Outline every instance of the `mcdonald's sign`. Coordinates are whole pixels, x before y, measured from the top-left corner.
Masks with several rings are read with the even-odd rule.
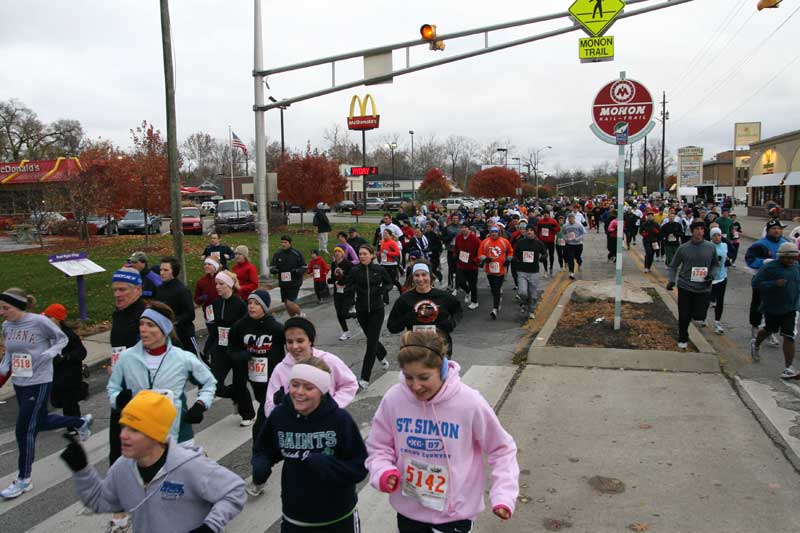
[[[369,130],[378,128],[380,116],[378,115],[375,101],[371,94],[366,94],[363,100],[357,95],[353,95],[350,104],[348,122],[348,128],[351,130]],[[370,103],[372,114],[367,116],[367,104]],[[354,115],[357,103],[359,107],[360,115]]]

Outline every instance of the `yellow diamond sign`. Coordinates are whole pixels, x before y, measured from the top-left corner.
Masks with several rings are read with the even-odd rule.
[[[611,26],[614,21],[622,12],[625,6],[623,0],[575,0],[568,10],[575,21],[579,23],[588,34],[593,37],[597,37],[602,36],[607,29]]]

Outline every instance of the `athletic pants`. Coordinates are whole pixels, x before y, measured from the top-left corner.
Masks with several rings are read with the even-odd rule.
[[[607,251],[608,249],[607,259],[610,260],[616,258],[617,252],[617,237],[606,234],[607,244]]]
[[[546,271],[549,264],[549,269],[552,272],[554,268],[555,258],[555,253],[556,247],[555,242],[543,242],[547,251],[547,256],[549,256],[549,263],[547,261],[545,264],[545,269]],[[560,253],[559,256],[559,261],[560,267],[562,261]]]
[[[653,249],[653,243],[648,241],[644,241],[643,243],[645,251],[645,255],[644,268],[649,270],[652,266],[656,250]]]
[[[357,320],[359,324],[364,332],[367,339],[366,348],[361,373],[361,380],[369,381],[376,357],[380,360],[384,359],[387,353],[385,348],[380,341],[380,334],[383,323],[385,309],[382,307],[376,310],[368,311],[357,310]]]
[[[457,274],[457,287],[467,292],[471,295],[471,302],[476,304],[478,300],[477,289],[478,270],[474,270],[458,269]]]
[[[457,287],[456,283],[457,275],[457,257],[450,251],[447,252],[448,276],[448,286],[453,287],[453,288]]]
[[[436,251],[432,251],[430,256],[430,260],[432,268],[432,273],[440,283],[443,279],[443,275],[441,269],[441,250]]]
[[[675,254],[679,246],[678,242],[669,243],[665,244],[666,261],[667,265],[670,265]]]
[[[281,533],[308,533],[312,532],[329,533],[361,533],[360,520],[356,509],[351,515],[337,522],[323,526],[300,526],[290,523],[284,518],[281,523]]]
[[[692,319],[705,321],[709,302],[709,292],[693,292],[682,288],[678,288],[678,299],[679,323],[678,342],[689,342],[688,327]]]
[[[497,310],[500,306],[501,298],[501,293],[502,285],[504,280],[504,276],[500,275],[488,274],[487,278],[490,288],[493,300],[493,308]]]
[[[753,287],[749,311],[749,322],[752,327],[759,328],[761,324],[763,318],[763,314],[759,310],[761,300],[759,291]]]
[[[565,254],[569,271],[570,273],[574,273],[575,263],[579,266],[583,265],[582,264],[582,257],[583,245],[581,244],[576,245],[570,244],[565,245]]]
[[[347,332],[348,330],[347,320],[350,316],[349,311],[352,301],[350,295],[343,293],[338,293],[334,288],[334,294],[333,298],[334,302],[334,306],[338,322],[343,332]]]
[[[397,518],[397,524],[399,533],[468,533],[472,531],[472,520],[462,520],[438,524],[429,524],[406,517],[398,513]]]
[[[534,272],[518,272],[518,294],[521,300],[521,304],[529,314],[535,307],[538,296],[538,278],[539,274]]]
[[[555,247],[559,265],[560,269],[564,269],[563,268],[566,262],[565,259],[565,246],[561,246],[557,245]],[[553,266],[551,262],[551,272]]]
[[[728,243],[728,256],[731,260],[732,265],[736,261],[740,245],[740,241],[733,241]]]
[[[720,321],[723,313],[724,305],[724,301],[727,283],[727,279],[712,285],[711,300],[715,302],[715,320]]]
[[[248,381],[248,363],[249,355],[242,353],[230,352],[223,347],[217,347],[212,354],[212,372],[217,381],[217,396],[230,398],[236,404],[239,415],[245,420],[249,420],[255,417],[250,393],[247,387]],[[224,382],[227,376],[232,370],[232,384],[226,387]]]
[[[382,266],[387,272],[392,280],[393,284],[397,288],[400,293],[402,293],[402,286],[399,281],[399,266],[396,264],[387,264]],[[388,293],[383,300],[388,304]]]

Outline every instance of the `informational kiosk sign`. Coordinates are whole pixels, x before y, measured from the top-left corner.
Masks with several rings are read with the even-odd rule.
[[[78,252],[76,253],[70,253],[53,255],[49,256],[48,261],[51,265],[59,270],[69,277],[75,277],[77,282],[78,299],[80,320],[87,320],[87,314],[85,298],[84,276],[90,274],[104,272],[107,270],[88,259],[86,252]]]

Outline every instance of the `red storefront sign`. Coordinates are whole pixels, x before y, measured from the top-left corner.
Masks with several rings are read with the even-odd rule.
[[[53,160],[42,160],[36,161],[26,160],[8,163],[0,163],[0,185],[9,185],[58,182],[66,182],[82,171],[78,157],[60,157]]]

